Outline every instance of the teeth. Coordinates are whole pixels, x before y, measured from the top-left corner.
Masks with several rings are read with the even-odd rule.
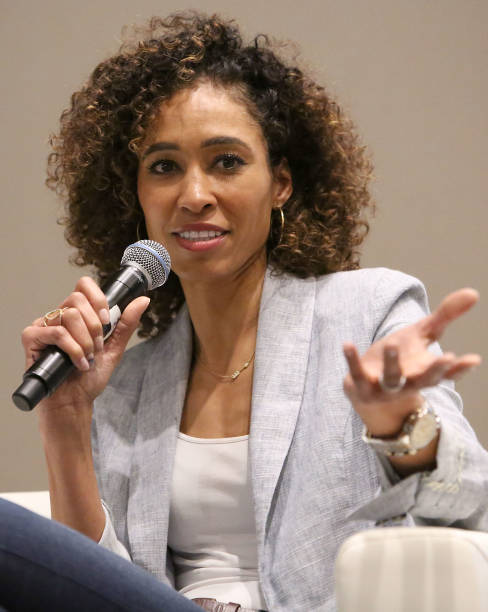
[[[223,232],[210,230],[211,231],[187,231],[179,233],[178,235],[183,238],[188,240],[199,241],[203,241],[212,239],[223,234]]]

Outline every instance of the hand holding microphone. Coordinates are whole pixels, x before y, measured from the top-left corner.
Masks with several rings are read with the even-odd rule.
[[[127,247],[121,261],[121,268],[115,279],[102,290],[88,277],[81,278],[72,294],[62,303],[60,308],[52,311],[25,329],[22,337],[28,368],[24,375],[24,381],[13,394],[13,400],[16,406],[23,410],[32,410],[39,401],[53,393],[64,380],[76,369],[87,372],[82,383],[78,380],[74,381],[70,392],[72,400],[91,401],[102,391],[119,360],[150,299],[141,297],[148,291],[163,285],[167,280],[170,269],[170,258],[165,248],[156,241],[143,240]],[[119,325],[105,349],[102,343],[111,336],[120,317]],[[97,368],[89,368],[92,360],[96,363]]]

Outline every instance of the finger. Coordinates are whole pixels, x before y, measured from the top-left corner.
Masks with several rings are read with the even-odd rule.
[[[109,308],[107,300],[102,290],[96,282],[90,276],[83,276],[76,282],[75,291],[78,291],[84,294],[97,312],[102,309],[108,309]]]
[[[446,377],[447,373],[456,361],[456,356],[452,353],[446,353],[433,361],[424,371],[417,374],[409,376],[408,383],[410,388],[419,390],[437,385]]]
[[[103,292],[92,278],[85,276],[79,279],[73,292],[64,300],[60,307],[63,312],[61,316],[57,315],[56,311],[52,311],[54,316],[48,319],[44,316],[34,320],[33,325],[63,325],[69,328],[80,343],[87,348],[87,352],[93,352],[93,347],[88,347],[89,342],[81,327],[77,318],[73,313],[63,309],[76,309],[80,312],[93,341],[95,352],[103,350],[103,325],[108,323],[110,319],[107,300]]]
[[[351,377],[359,392],[363,395],[367,393],[370,387],[371,383],[367,374],[362,365],[360,357],[356,347],[350,343],[345,343],[343,346],[344,354],[348,364]]]
[[[150,301],[149,297],[142,296],[132,301],[124,310],[121,317],[116,326],[112,334],[105,345],[105,353],[109,353],[116,361],[120,360],[130,338],[136,329],[140,321],[142,315],[149,305]]]
[[[48,328],[57,327],[64,327],[75,344],[71,343],[71,347],[79,345],[77,348],[65,351],[69,353],[73,352],[72,359],[74,363],[82,369],[86,369],[85,360],[79,354],[79,347],[83,351],[86,361],[90,362],[94,357],[94,352],[99,346],[96,341],[101,340],[103,348],[102,327],[100,320],[92,307],[85,294],[75,291],[66,298],[60,308],[53,311],[51,317],[44,316],[35,320],[33,326]],[[39,356],[40,351],[44,348],[42,341],[51,336],[41,336],[33,330],[35,345],[29,347],[23,339],[27,361],[34,362]],[[94,285],[95,289],[98,289],[93,281],[87,279]],[[46,339],[47,344],[51,343]]]
[[[26,355],[26,360],[29,366],[36,360],[42,350],[48,346],[57,346],[62,350],[67,353],[74,365],[81,371],[86,371],[91,367],[83,349],[73,338],[65,327],[57,325],[44,327],[38,326],[30,326],[23,331],[22,336],[22,341]]]
[[[62,308],[57,308],[48,312],[40,319],[40,323],[42,326],[59,325],[62,323],[62,318],[64,313],[67,309],[67,307]]]
[[[96,324],[93,321],[91,325],[87,324],[87,320],[94,316],[93,311],[85,313],[82,307],[78,308],[70,307],[65,312],[63,316],[62,325],[68,332],[75,342],[80,345],[85,355],[89,361],[94,358],[95,348],[94,336],[96,336],[101,326],[98,318],[95,314]]]
[[[99,350],[103,348],[102,325],[98,317],[87,298],[83,293],[75,291],[66,298],[63,303],[62,308],[57,309],[46,315],[35,322],[39,325],[51,327],[54,326],[62,326],[66,328],[74,339],[83,348],[88,360],[93,358],[95,350]]]
[[[42,351],[47,345],[39,335],[39,328],[42,324],[42,319],[36,319],[33,323],[22,331],[21,340],[24,350],[26,362],[26,368],[28,368],[38,359],[40,351]]]
[[[98,313],[94,308],[92,303],[86,295],[79,291],[75,291],[62,303],[69,308],[64,313],[62,323],[72,334],[76,340],[90,352],[97,352],[103,350],[103,327]]]
[[[394,345],[388,344],[384,347],[383,356],[383,382],[386,387],[395,388],[401,379],[402,373],[399,361],[398,348]]]
[[[109,306],[105,295],[98,285],[91,277],[83,276],[78,281],[74,290],[84,294],[99,318],[103,326],[104,325],[110,323]]]
[[[458,380],[467,374],[475,369],[481,364],[482,360],[480,355],[476,354],[466,354],[456,360],[456,362],[449,369],[445,376],[447,378],[454,380]]]
[[[454,320],[459,317],[475,305],[479,299],[479,293],[475,290],[471,288],[465,288],[454,292],[445,297],[435,311],[423,320],[424,333],[427,338],[432,341],[438,340],[442,335],[446,327]]]

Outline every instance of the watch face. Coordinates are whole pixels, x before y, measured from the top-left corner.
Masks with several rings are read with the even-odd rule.
[[[415,449],[423,449],[434,437],[437,430],[437,419],[435,414],[431,412],[429,412],[419,418],[414,424],[410,433],[410,439],[411,447]]]

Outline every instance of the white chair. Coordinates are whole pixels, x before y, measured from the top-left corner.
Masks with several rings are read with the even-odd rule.
[[[352,536],[343,543],[337,556],[335,570],[336,594],[339,612],[488,612],[488,533],[441,527],[391,527],[363,531]]]
[[[27,491],[23,492],[12,492],[0,493],[0,497],[22,506],[47,518],[51,518],[51,513],[49,493],[48,491]]]

